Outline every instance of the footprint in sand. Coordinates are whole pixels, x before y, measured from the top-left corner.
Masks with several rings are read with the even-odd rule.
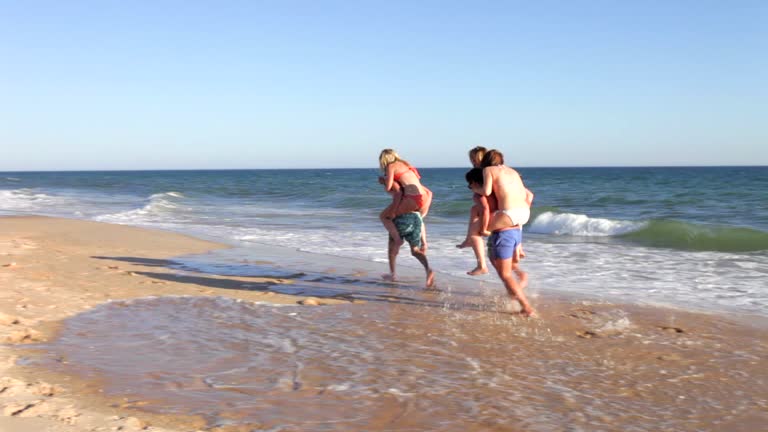
[[[13,332],[5,338],[5,342],[13,344],[24,344],[38,342],[45,340],[43,334],[38,331],[30,329],[23,329]]]
[[[71,407],[67,407],[58,411],[54,416],[57,420],[65,423],[70,425],[74,425],[77,421],[77,417],[81,415],[75,408]]]
[[[572,310],[569,314],[568,312],[566,316],[578,319],[584,320],[588,320],[593,318],[593,317],[598,314],[594,311],[587,309],[580,308]]]
[[[658,326],[659,329],[672,333],[682,334],[687,332],[683,329],[678,327],[670,326]]]
[[[592,331],[587,330],[583,330],[583,331],[576,332],[576,333],[578,337],[587,339],[592,338],[598,337],[600,336],[596,333]]]
[[[22,416],[23,412],[24,413],[35,406],[42,401],[31,401],[33,402],[17,403],[12,403],[4,407],[3,411],[3,415],[8,416]]]
[[[316,298],[309,297],[298,301],[297,303],[301,305],[310,306],[317,306],[323,305],[327,304],[323,302]]]
[[[2,313],[0,313],[0,325],[10,326],[11,325],[16,325],[21,323],[21,320],[17,317]]]

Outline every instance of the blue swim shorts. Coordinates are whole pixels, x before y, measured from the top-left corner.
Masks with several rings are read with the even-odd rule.
[[[493,232],[489,238],[487,243],[488,247],[488,255],[490,259],[511,259],[514,254],[515,248],[522,243],[522,229],[510,229],[506,230]]]
[[[408,242],[411,247],[421,248],[422,218],[419,212],[410,212],[398,216],[393,219],[393,222],[398,232],[403,240]]]

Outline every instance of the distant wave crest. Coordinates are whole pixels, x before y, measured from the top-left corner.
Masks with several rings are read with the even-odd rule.
[[[526,230],[532,233],[552,235],[563,235],[589,237],[614,237],[647,246],[695,251],[750,252],[768,250],[768,232],[742,227],[708,225],[662,219],[646,221],[630,221],[593,218],[580,214],[545,212],[537,215]]]
[[[736,252],[751,252],[768,250],[768,232],[741,227],[702,225],[670,220],[653,220],[648,223],[640,230],[623,235],[622,238],[649,246],[701,251]]]
[[[559,235],[584,236],[597,236],[601,237],[610,236],[615,236],[624,234],[641,229],[645,224],[644,222],[626,221],[597,218],[591,218],[585,215],[566,213],[544,212],[536,217],[528,228],[529,232],[542,234]]]
[[[151,195],[144,206],[140,208],[117,213],[98,216],[93,219],[104,222],[127,223],[136,223],[154,221],[162,216],[175,211],[179,206],[179,202],[185,197],[182,193],[171,191],[169,192],[159,193]]]
[[[30,212],[40,211],[52,207],[60,206],[67,201],[62,198],[45,194],[33,189],[26,189],[6,190],[0,190],[0,209],[13,211]]]

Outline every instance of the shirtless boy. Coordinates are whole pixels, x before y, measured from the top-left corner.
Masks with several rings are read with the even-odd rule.
[[[488,254],[492,263],[510,296],[518,301],[522,309],[522,313],[527,316],[534,316],[535,312],[527,300],[523,291],[527,283],[527,273],[523,272],[514,261],[516,248],[522,241],[522,225],[526,223],[530,216],[530,191],[525,187],[519,174],[513,169],[504,165],[503,154],[496,150],[491,150],[483,157],[483,184],[479,187],[475,187],[474,191],[484,196],[495,195],[498,208],[491,216],[489,226],[491,233],[488,242]]]

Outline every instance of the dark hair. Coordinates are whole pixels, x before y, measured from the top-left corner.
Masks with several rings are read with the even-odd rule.
[[[481,167],[495,166],[504,164],[504,158],[502,153],[497,150],[493,149],[486,152],[481,162]]]
[[[473,168],[466,172],[465,177],[466,180],[470,185],[473,184],[483,185],[484,182],[483,171],[481,168]]]

